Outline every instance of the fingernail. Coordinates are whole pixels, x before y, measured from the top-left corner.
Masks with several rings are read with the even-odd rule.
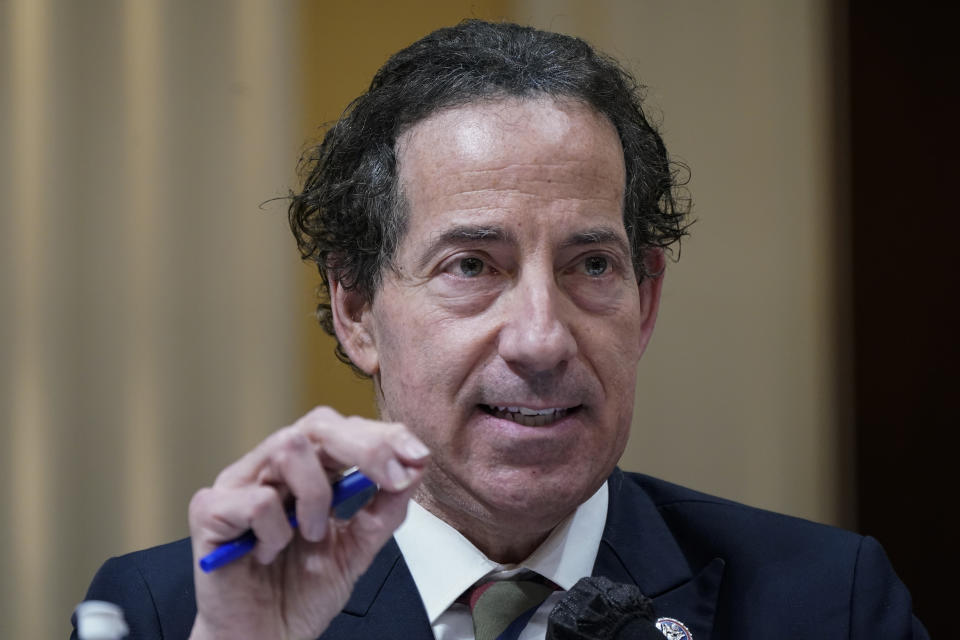
[[[411,478],[407,472],[396,459],[392,458],[387,462],[387,474],[394,487],[395,490],[402,490],[407,488],[411,483]]]
[[[415,438],[412,437],[405,440],[402,446],[403,452],[407,457],[417,459],[426,457],[430,454],[430,450],[425,445]]]
[[[309,530],[310,537],[307,539],[312,542],[321,542],[325,536],[327,523],[326,519],[321,517],[312,521]]]

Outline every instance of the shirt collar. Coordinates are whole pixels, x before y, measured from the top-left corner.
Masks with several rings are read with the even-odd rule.
[[[601,488],[556,527],[547,538],[528,558],[518,565],[504,565],[491,560],[455,529],[412,500],[405,521],[397,530],[394,536],[423,601],[431,624],[465,591],[476,582],[489,574],[509,575],[524,569],[535,571],[564,589],[569,589],[582,577],[591,575],[607,516],[608,490],[606,482]]]

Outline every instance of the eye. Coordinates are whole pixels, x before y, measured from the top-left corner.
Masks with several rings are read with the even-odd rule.
[[[477,277],[484,272],[484,264],[483,260],[473,256],[469,257],[464,257],[457,261],[455,268],[458,275],[469,278]]]
[[[595,277],[603,275],[608,270],[608,259],[603,256],[589,256],[584,261],[584,270],[587,275]]]

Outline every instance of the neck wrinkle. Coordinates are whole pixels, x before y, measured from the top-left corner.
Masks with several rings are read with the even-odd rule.
[[[422,507],[455,529],[489,559],[503,565],[511,565],[520,564],[534,552],[547,538],[562,518],[546,529],[525,534],[509,526],[496,526],[493,514],[488,514],[486,518],[460,510],[469,520],[464,522],[451,518],[447,510],[434,500],[429,492],[421,485],[414,497],[415,501]]]

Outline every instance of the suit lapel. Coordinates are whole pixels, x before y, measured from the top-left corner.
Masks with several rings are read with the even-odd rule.
[[[725,562],[720,557],[693,572],[675,539],[650,498],[617,468],[609,479],[610,498],[607,521],[594,569],[594,575],[603,575],[617,582],[636,584],[642,592],[653,600],[657,617],[673,618],[683,623],[690,631],[694,640],[709,640]]]
[[[592,574],[605,576],[617,582],[634,584],[653,601],[657,616],[678,619],[689,629],[694,640],[710,640],[719,589],[725,562],[718,558],[692,571],[680,548],[652,500],[617,468],[609,479],[610,498],[607,521]],[[359,580],[346,606],[323,635],[321,640],[354,640],[358,638],[402,638],[406,640],[433,640],[433,633],[417,589],[395,541],[391,539]]]
[[[354,640],[358,638],[402,638],[406,640],[433,640],[433,633],[418,591],[395,541],[391,539],[378,554],[369,568],[359,579],[347,604],[322,636],[322,640]]]

